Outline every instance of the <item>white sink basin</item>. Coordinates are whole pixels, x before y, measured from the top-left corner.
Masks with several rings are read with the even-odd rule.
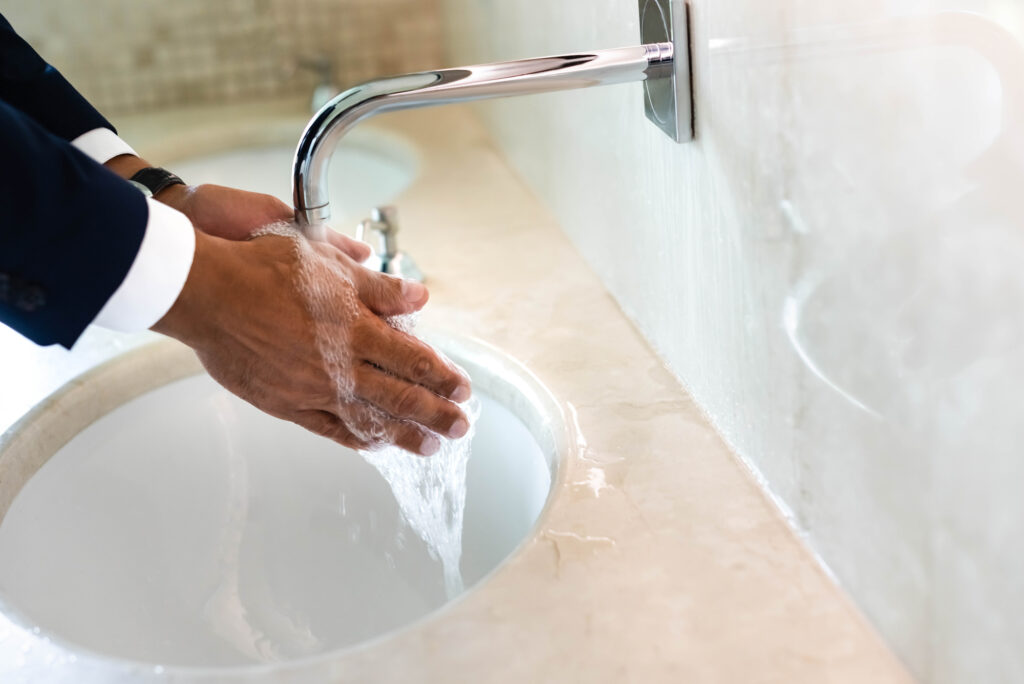
[[[368,217],[372,208],[389,203],[411,183],[417,172],[416,154],[398,139],[375,131],[368,131],[361,135],[356,135],[340,143],[332,160],[329,179],[333,226],[339,231],[348,232],[349,227]],[[297,132],[286,143],[237,147],[220,152],[173,160],[172,165],[176,173],[191,184],[211,183],[274,195],[292,207],[291,172]]]
[[[287,662],[344,649],[411,624],[447,604],[441,565],[403,521],[388,484],[358,454],[263,414],[225,391],[204,375],[188,349],[166,340],[114,360],[66,388],[15,427],[0,446],[0,512],[10,504],[0,527],[0,661],[4,653],[4,623],[27,645],[42,640],[66,652],[151,664],[169,672],[180,666],[241,670],[258,664]],[[566,437],[558,405],[522,367],[479,343],[433,336],[432,340],[469,372],[482,405],[469,462],[461,570],[468,589],[500,565],[531,533],[551,490]]]

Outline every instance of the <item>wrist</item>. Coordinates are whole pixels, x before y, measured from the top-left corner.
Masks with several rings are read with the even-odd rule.
[[[152,165],[149,162],[138,156],[130,154],[122,154],[112,158],[103,164],[104,166],[122,178],[126,180],[130,179],[134,174],[143,169]]]
[[[196,186],[176,184],[166,187],[155,194],[153,198],[168,206],[181,212],[190,218],[188,209],[190,200]]]
[[[228,248],[227,241],[207,235],[201,231],[195,230],[195,249],[192,264],[184,286],[175,302],[168,311],[151,329],[174,338],[190,346],[195,346],[198,340],[210,337],[215,327],[216,306],[222,295],[224,282],[230,280],[234,271],[231,267],[234,255]]]
[[[127,154],[121,154],[105,162],[104,166],[125,180],[131,179],[140,171],[154,166],[145,159],[135,155]],[[163,188],[153,195],[154,199],[187,215],[187,210],[189,199],[195,187],[176,183]]]

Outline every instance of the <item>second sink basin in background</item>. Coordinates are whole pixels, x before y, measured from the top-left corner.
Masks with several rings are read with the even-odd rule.
[[[372,208],[389,203],[413,181],[417,172],[417,160],[414,150],[395,136],[372,130],[353,136],[338,147],[332,162],[329,177],[333,227],[340,232],[349,232],[348,227],[368,216]],[[279,142],[234,146],[220,151],[170,160],[171,168],[190,184],[213,183],[272,195],[292,206],[291,170],[296,145],[300,131],[296,130],[293,138],[284,135]]]

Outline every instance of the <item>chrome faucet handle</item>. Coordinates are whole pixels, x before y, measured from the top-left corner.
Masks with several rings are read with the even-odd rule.
[[[306,56],[298,57],[295,61],[296,68],[312,71],[317,74],[318,78],[324,81],[332,80],[333,68],[332,62],[330,58],[322,53],[314,56]]]
[[[379,239],[378,254],[382,259],[389,259],[398,254],[397,240],[395,236],[398,231],[397,209],[391,205],[383,207],[377,207],[371,210],[371,217],[360,222],[356,230],[356,238],[363,241],[369,242],[371,232],[376,232]]]
[[[383,237],[385,245],[384,252],[389,256],[393,256],[398,252],[396,235],[399,229],[397,207],[389,205],[390,206],[376,207],[371,211],[371,218],[375,227]]]
[[[361,222],[356,228],[356,238],[368,242],[368,238],[371,232],[376,232],[379,238],[377,253],[380,259],[380,271],[423,283],[424,275],[410,256],[399,249],[397,244],[398,220],[397,208],[393,206],[375,207],[371,212],[371,217]]]
[[[328,102],[339,94],[340,90],[334,83],[334,66],[332,60],[326,55],[321,54],[311,57],[299,57],[295,62],[295,71],[304,70],[313,72],[317,77],[317,82],[311,97],[311,109],[314,114]]]

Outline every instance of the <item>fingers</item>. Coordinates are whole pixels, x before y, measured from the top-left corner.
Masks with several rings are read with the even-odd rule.
[[[391,316],[411,313],[420,309],[425,305],[429,297],[428,290],[421,284],[363,268],[356,271],[354,283],[364,305],[379,316]]]
[[[412,422],[401,420],[391,417],[379,408],[360,399],[343,403],[338,408],[341,420],[346,423],[349,431],[362,438],[370,444],[370,448],[390,444],[418,455],[429,456],[437,452],[441,445],[439,438],[428,430]]]
[[[411,423],[404,423],[392,420],[386,427],[390,442],[407,451],[420,456],[431,456],[439,451],[441,444],[437,436],[422,428]]]
[[[264,205],[263,209],[268,219],[280,221],[291,220],[294,216],[293,208],[288,205],[276,197],[270,195],[254,193],[254,197],[260,197]]]
[[[451,438],[460,438],[468,432],[469,422],[457,405],[422,387],[387,374],[365,362],[356,369],[354,390],[357,395],[397,418],[415,422],[433,431]]]
[[[379,316],[393,316],[412,313],[422,308],[429,298],[429,291],[420,283],[364,268],[351,269],[351,260],[362,261],[369,256],[369,246],[341,235],[327,228],[325,243],[335,248],[332,257],[349,271],[354,285],[363,304],[371,311]],[[322,255],[329,256],[328,252],[321,250]],[[346,250],[356,250],[355,255]]]
[[[328,411],[302,411],[291,419],[297,424],[316,434],[323,436],[351,449],[370,449],[378,445],[361,439],[352,433],[342,420]],[[440,449],[440,440],[428,431],[414,424],[390,419],[380,419],[379,429],[387,438],[388,442],[414,454],[422,456],[431,456]]]
[[[356,347],[367,361],[407,382],[424,387],[434,393],[457,403],[467,400],[471,393],[470,381],[450,364],[440,358],[429,345],[407,334],[395,330],[379,319],[366,317],[364,327],[357,333],[365,337]]]
[[[352,259],[360,263],[368,259],[372,251],[370,246],[365,243],[344,235],[328,228],[326,232],[326,241]]]
[[[291,417],[292,421],[311,432],[330,439],[352,449],[364,449],[370,447],[369,443],[358,438],[334,415],[325,411],[309,410],[300,412],[296,415]]]

